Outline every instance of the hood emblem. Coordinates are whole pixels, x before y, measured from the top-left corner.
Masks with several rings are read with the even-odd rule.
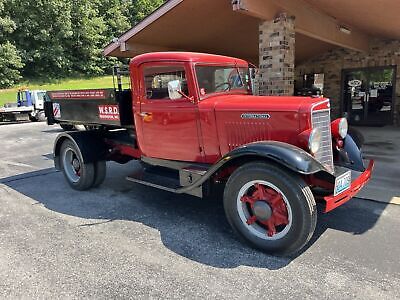
[[[266,113],[242,113],[241,116],[242,119],[270,119],[270,114]]]

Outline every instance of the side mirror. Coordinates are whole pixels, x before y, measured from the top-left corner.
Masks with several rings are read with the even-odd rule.
[[[172,100],[174,100],[182,98],[181,84],[180,80],[174,80],[168,82],[168,88],[169,98]]]

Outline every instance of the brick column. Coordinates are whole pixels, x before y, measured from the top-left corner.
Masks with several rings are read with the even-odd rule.
[[[281,14],[272,21],[264,21],[259,26],[259,59],[260,69],[258,75],[256,86],[259,95],[293,95],[294,91],[294,76],[295,42],[294,17],[289,17],[285,14]]]

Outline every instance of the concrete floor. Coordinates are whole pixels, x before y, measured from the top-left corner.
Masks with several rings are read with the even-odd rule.
[[[0,126],[1,145],[0,150],[0,298],[49,298],[53,299],[110,298],[176,298],[201,299],[208,298],[231,299],[397,299],[400,294],[400,262],[398,252],[400,245],[400,206],[356,199],[328,214],[318,216],[317,228],[311,242],[301,255],[290,259],[269,256],[249,248],[238,241],[227,224],[220,202],[215,200],[201,200],[194,197],[169,193],[127,182],[124,178],[135,166],[134,162],[123,166],[112,163],[108,164],[108,174],[105,182],[100,188],[85,192],[76,192],[69,188],[60,172],[54,171],[51,157],[53,141],[60,130],[55,126],[50,127],[42,123]]]
[[[363,135],[365,139],[365,143],[362,148],[364,159],[375,159],[375,167],[373,175],[368,185],[363,189],[359,195],[362,198],[391,203],[400,204],[400,128],[385,126],[387,127],[359,127],[357,128]]]

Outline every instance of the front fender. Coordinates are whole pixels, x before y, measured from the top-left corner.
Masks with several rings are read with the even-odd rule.
[[[266,141],[262,142],[256,142],[243,145],[235,149],[228,153],[208,169],[206,173],[193,183],[192,185],[186,186],[176,190],[177,193],[186,193],[195,188],[200,186],[213,175],[230,163],[237,159],[244,158],[268,159],[277,163],[299,174],[309,175],[321,172],[325,172],[329,175],[331,175],[327,169],[313,157],[308,153],[301,149],[292,145],[286,143],[273,141]]]
[[[264,142],[256,142],[243,145],[226,154],[217,164],[223,163],[221,166],[231,160],[246,156],[254,156],[269,159],[294,171],[301,174],[308,175],[323,171],[328,172],[325,167],[307,152],[293,145],[281,142],[273,141],[266,141]]]
[[[344,167],[353,170],[360,172],[364,172],[366,169],[363,162],[362,158],[362,154],[357,144],[349,133],[343,141],[343,148],[339,149],[336,149],[335,165]]]

